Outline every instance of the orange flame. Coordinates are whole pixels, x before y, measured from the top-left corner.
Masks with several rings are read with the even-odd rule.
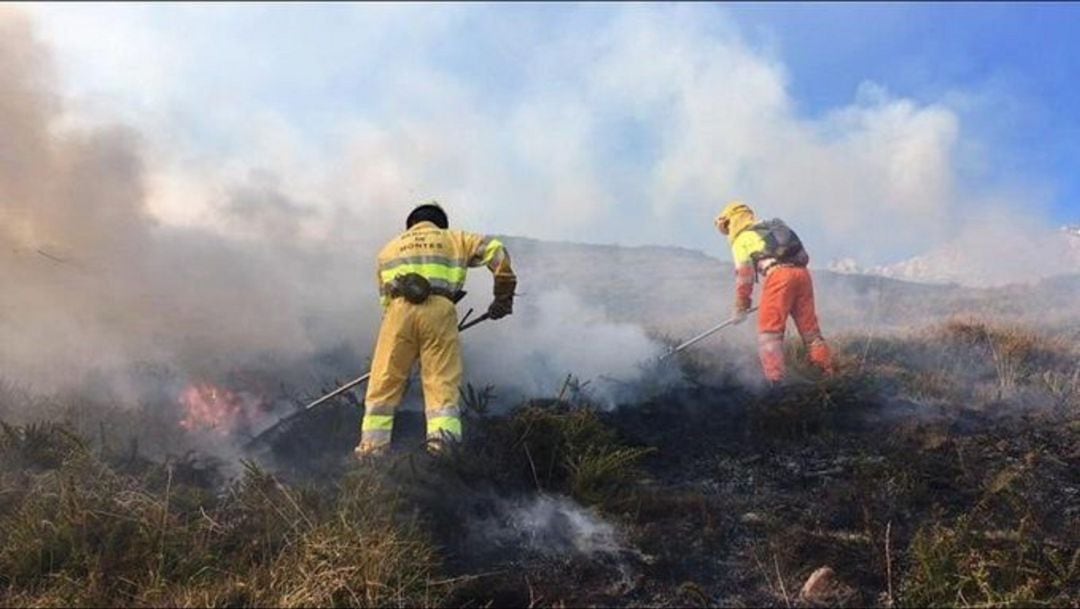
[[[207,383],[196,383],[187,387],[180,396],[180,402],[184,408],[185,416],[180,422],[180,426],[189,431],[208,430],[224,435],[230,434],[240,426],[247,425],[262,412],[260,399],[242,395]]]

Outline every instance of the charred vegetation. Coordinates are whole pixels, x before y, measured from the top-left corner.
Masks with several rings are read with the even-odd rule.
[[[147,406],[138,415],[68,396],[39,397],[7,384],[0,395],[4,418],[33,405],[36,422],[5,423],[0,434],[0,605],[212,606],[617,605],[959,606],[1074,605],[1080,594],[1080,390],[1076,343],[1025,328],[963,318],[904,335],[844,337],[836,341],[843,371],[834,379],[817,379],[795,343],[788,356],[802,381],[775,390],[748,386],[698,356],[681,361],[684,381],[613,408],[591,399],[588,385],[569,378],[556,395],[507,407],[489,388],[465,387],[466,442],[436,457],[424,451],[420,413],[401,412],[394,453],[380,460],[353,463],[349,458],[359,417],[358,404],[343,400],[300,421],[237,464],[191,451],[170,452],[181,418]]]

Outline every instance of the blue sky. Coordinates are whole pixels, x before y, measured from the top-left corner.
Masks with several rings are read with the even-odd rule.
[[[825,258],[851,256],[868,263],[901,259],[938,245],[987,210],[1048,225],[1080,221],[1078,63],[1080,7],[1072,4],[632,4],[542,4],[318,5],[30,5],[42,41],[51,49],[73,124],[121,122],[140,131],[148,155],[151,207],[166,221],[230,229],[228,195],[239,187],[269,183],[298,209],[314,224],[342,206],[372,219],[372,230],[387,231],[415,199],[434,195],[446,202],[463,224],[477,229],[593,242],[684,245],[718,253],[722,248],[710,219],[729,197],[743,197],[764,213],[788,218]]]
[[[736,4],[724,7],[760,39],[777,45],[791,76],[792,89],[802,112],[814,115],[846,101],[861,81],[869,79],[917,99],[934,100],[958,91],[985,92],[1005,100],[1006,109],[994,104],[967,108],[964,117],[973,132],[982,134],[1000,149],[995,172],[1037,175],[1053,184],[1056,192],[1050,205],[1057,220],[1080,222],[1080,81],[1080,7],[1070,3],[949,3],[814,3]],[[1007,110],[1007,121],[1001,122],[1001,111]]]

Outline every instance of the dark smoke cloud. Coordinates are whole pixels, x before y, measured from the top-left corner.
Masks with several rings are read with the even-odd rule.
[[[123,127],[63,129],[64,112],[47,50],[35,39],[31,22],[12,8],[0,10],[0,186],[0,370],[4,376],[47,390],[77,381],[90,370],[109,374],[140,362],[165,361],[197,374],[262,358],[301,358],[341,344],[367,344],[370,325],[357,320],[372,292],[368,281],[360,281],[356,267],[373,245],[342,239],[316,247],[297,245],[298,224],[311,210],[279,194],[272,176],[254,174],[220,203],[232,220],[244,224],[249,240],[231,239],[204,231],[158,225],[148,212],[145,165],[139,135]],[[354,312],[351,326],[342,311]]]

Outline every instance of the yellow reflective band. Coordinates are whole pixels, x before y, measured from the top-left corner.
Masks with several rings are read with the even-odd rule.
[[[438,264],[451,267],[462,266],[457,259],[448,256],[436,255],[411,255],[407,256],[402,256],[388,260],[382,264],[382,270],[389,270],[398,266],[409,264]]]
[[[383,283],[388,283],[399,276],[411,273],[416,273],[428,279],[437,279],[456,284],[464,283],[467,271],[464,267],[453,267],[435,263],[427,264],[403,264],[381,272],[380,276]]]
[[[460,409],[456,406],[446,406],[448,407],[426,411],[426,417],[429,419],[433,419],[447,417],[453,417],[455,418],[460,416]]]
[[[364,415],[362,423],[361,431],[388,431],[392,430],[394,421],[393,415],[386,416],[376,415]]]
[[[388,430],[367,430],[362,432],[362,444],[372,446],[376,446],[381,445],[385,446],[390,444],[392,439],[392,431]]]
[[[428,436],[437,436],[444,432],[456,438],[460,438],[462,434],[462,426],[460,418],[455,416],[447,416],[443,417],[436,417],[428,419],[427,424],[427,428]]]
[[[497,239],[491,239],[485,248],[483,257],[482,264],[487,265],[491,263],[495,256],[505,246]]]

